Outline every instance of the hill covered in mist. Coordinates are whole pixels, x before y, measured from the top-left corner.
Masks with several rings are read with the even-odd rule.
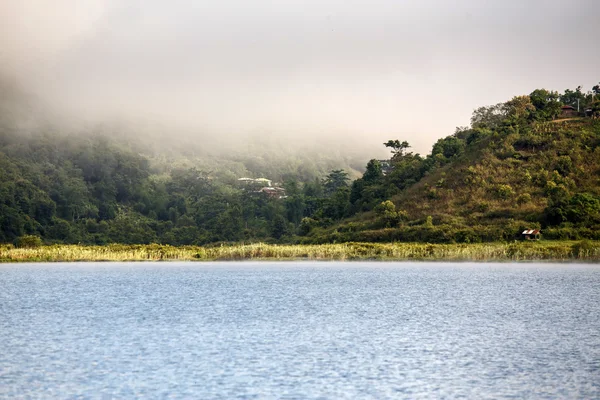
[[[598,86],[588,93],[568,90],[561,94],[542,90],[474,111],[471,127],[458,128],[454,134],[438,141],[427,156],[412,153],[408,142],[393,139],[384,144],[392,152],[391,159],[366,161],[366,149],[356,154],[342,143],[303,142],[269,136],[219,143],[185,130],[148,122],[114,121],[102,124],[66,121],[13,86],[4,85],[0,112],[0,243],[19,243],[25,235],[39,236],[46,243],[161,243],[179,245],[247,241],[309,242],[384,241],[470,242],[512,240],[525,228],[542,228],[546,238],[597,238],[600,231],[600,135]],[[563,105],[581,105],[581,114],[560,120]]]
[[[48,242],[89,243],[123,242],[130,243],[162,242],[176,244],[206,243],[215,241],[264,240],[293,232],[294,228],[287,217],[284,202],[271,201],[240,183],[239,178],[265,178],[286,187],[307,187],[335,169],[343,169],[356,178],[368,158],[368,152],[356,144],[323,138],[318,141],[269,132],[224,137],[152,120],[110,119],[101,123],[67,115],[6,79],[1,79],[0,87],[0,242],[12,242],[24,235],[38,235]],[[273,234],[275,220],[279,221],[278,234]]]

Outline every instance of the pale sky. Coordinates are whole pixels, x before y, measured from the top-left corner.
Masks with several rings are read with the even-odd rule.
[[[20,81],[39,96],[72,113],[98,119],[116,117],[157,120],[187,126],[206,136],[235,137],[264,132],[284,136],[305,137],[308,142],[330,137],[351,142],[380,144],[388,139],[408,140],[420,153],[428,153],[435,140],[453,133],[456,126],[468,125],[473,108],[497,103],[542,87],[561,91],[581,85],[587,90],[600,81],[600,23],[600,0],[510,0],[498,1],[474,0],[367,0],[244,0],[197,1],[189,0],[5,0],[0,5],[0,71]]]

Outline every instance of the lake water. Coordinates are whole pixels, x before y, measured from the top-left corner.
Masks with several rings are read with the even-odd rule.
[[[118,263],[22,264],[0,265],[0,398],[124,398],[271,399],[498,398],[600,398],[600,265],[371,263],[248,262],[244,263]]]

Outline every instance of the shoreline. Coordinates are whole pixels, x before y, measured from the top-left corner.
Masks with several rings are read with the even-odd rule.
[[[593,263],[600,262],[600,241],[540,241],[531,242],[456,244],[402,243],[352,243],[305,245],[265,244],[265,243],[226,245],[216,247],[184,246],[179,247],[159,244],[139,245],[112,244],[108,245],[44,245],[32,248],[16,248],[11,245],[0,245],[0,263],[45,262],[86,262],[165,261],[351,261],[421,261],[524,262],[543,261],[566,262],[584,262]]]

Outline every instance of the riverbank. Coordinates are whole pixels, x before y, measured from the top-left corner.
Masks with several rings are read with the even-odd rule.
[[[577,261],[600,262],[600,241],[541,241],[533,242],[463,244],[387,243],[353,243],[310,245],[280,245],[259,243],[212,247],[185,246],[177,247],[166,245],[125,245],[115,244],[103,246],[63,245],[40,246],[33,248],[18,248],[8,245],[0,246],[0,262],[57,262],[80,261],[204,261],[227,260],[377,260],[478,261]]]

